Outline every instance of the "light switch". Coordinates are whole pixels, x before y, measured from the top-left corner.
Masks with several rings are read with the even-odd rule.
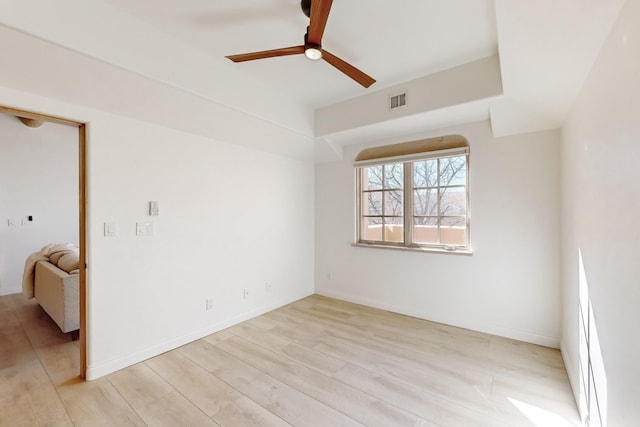
[[[104,236],[107,237],[116,237],[117,235],[118,230],[118,226],[117,222],[105,222],[104,225]]]
[[[15,218],[12,218],[8,219],[8,226],[10,227],[14,227],[18,225],[18,220]]]
[[[151,222],[137,222],[136,225],[136,235],[139,236],[149,236],[153,235],[153,223]]]
[[[159,214],[159,202],[157,201],[150,201],[149,204],[149,215],[152,216],[158,216]]]

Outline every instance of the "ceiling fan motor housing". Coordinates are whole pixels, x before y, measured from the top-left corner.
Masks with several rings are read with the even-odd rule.
[[[308,17],[310,17],[311,7],[311,0],[301,0],[301,8],[304,14]]]

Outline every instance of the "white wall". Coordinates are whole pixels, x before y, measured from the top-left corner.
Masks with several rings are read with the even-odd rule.
[[[627,1],[584,86],[563,131],[563,328],[562,349],[571,382],[577,395],[579,387],[578,297],[579,271],[578,250],[582,255],[584,270],[583,281],[587,284],[600,343],[600,350],[604,364],[604,372],[596,379],[600,395],[607,395],[604,411],[608,414],[608,426],[636,426],[640,417],[638,402],[640,394],[640,369],[638,362],[640,327],[640,284],[638,269],[640,255],[638,217],[640,210],[640,73],[640,1]]]
[[[57,242],[78,242],[78,193],[78,129],[72,127],[48,123],[38,128],[29,128],[12,116],[0,114],[0,295],[22,292],[22,276],[27,256],[47,244]],[[31,225],[23,226],[21,220],[31,214],[34,220]],[[9,219],[17,220],[17,225],[9,226]]]
[[[217,73],[210,94],[224,98],[238,88],[245,90],[239,105],[231,106],[190,93],[188,87],[163,84],[159,74],[156,81],[83,55],[83,35],[66,26],[39,24],[41,15],[30,14],[34,2],[12,2],[0,28],[4,67],[0,67],[0,103],[5,106],[57,116],[87,123],[88,224],[87,353],[89,379],[98,377],[313,293],[314,213],[314,187],[313,140],[308,133],[287,125],[294,122],[310,132],[310,121],[300,117],[306,115],[255,82],[243,87],[245,79],[229,80]],[[150,56],[135,54],[119,65],[134,58],[160,74],[177,69],[211,79],[211,71],[175,61],[170,71],[158,67],[159,51]],[[154,236],[136,237],[136,221],[154,221]],[[118,237],[103,237],[104,221],[119,223]],[[148,217],[146,204],[153,199],[160,202],[160,217]],[[43,31],[39,39],[8,27]],[[268,102],[271,113],[262,118],[255,114]],[[99,24],[99,31],[88,38],[113,30],[113,26]],[[80,44],[75,52],[64,47],[70,40]],[[103,53],[110,58],[119,51],[111,45]],[[213,299],[213,310],[206,311],[206,299]],[[72,0],[63,2],[65,8],[80,4]],[[243,289],[249,290],[249,298],[243,299]],[[46,40],[59,40],[60,46]],[[115,19],[110,12],[105,19]]]
[[[101,117],[92,121],[89,128],[90,252],[89,266],[90,296],[89,320],[91,337],[90,376],[99,375],[158,353],[313,293],[314,202],[313,197],[314,168],[312,162],[296,160],[119,117]],[[135,222],[144,220],[154,222],[154,236],[140,237],[135,236]],[[119,237],[102,237],[104,221],[116,221],[119,226]],[[160,201],[159,217],[147,217],[147,203],[151,200]],[[213,298],[214,310],[205,312],[205,300]],[[249,297],[244,300],[243,289],[249,290]]]
[[[471,148],[469,167],[470,179],[471,244],[474,252],[473,256],[395,251],[351,246],[355,235],[355,207],[353,158],[362,147],[345,147],[345,161],[316,165],[316,292],[323,294],[428,319],[550,346],[559,346],[560,332],[560,292],[559,163],[560,143],[558,130],[496,139],[492,137],[489,122],[480,122],[441,130],[422,137],[456,133],[467,137]]]
[[[68,118],[87,123],[88,224],[87,353],[88,364],[87,377],[93,379],[191,341],[223,328],[313,293],[314,233],[314,163],[296,150],[291,157],[268,152],[282,142],[273,135],[284,134],[289,141],[298,140],[301,147],[308,145],[308,137],[276,124],[264,122],[273,132],[259,131],[259,141],[231,144],[222,138],[207,137],[120,115],[120,109],[112,108],[113,113],[82,104],[59,86],[73,83],[62,79],[42,79],[40,70],[56,69],[56,76],[63,76],[67,67],[75,74],[90,73],[95,68],[72,56],[68,62],[59,61],[58,50],[53,49],[50,56],[19,55],[22,39],[6,53],[11,57],[11,67],[0,67],[0,98],[5,106]],[[147,114],[160,117],[174,113],[183,116],[180,92],[166,92],[156,103],[147,105]],[[136,87],[146,87],[144,82],[132,77],[124,90],[115,82],[110,97],[122,105],[138,103]],[[221,113],[210,120],[231,121],[238,129],[255,127],[255,117]],[[154,221],[154,236],[136,237],[135,230],[136,221]],[[119,236],[103,237],[103,226],[106,221],[119,223]],[[152,200],[160,201],[160,217],[147,216],[147,203]],[[213,310],[205,311],[207,299],[213,299]],[[197,113],[192,120],[197,123],[203,119]],[[249,290],[249,298],[243,299],[243,289]],[[118,104],[103,103],[105,109]],[[260,149],[249,148],[244,145],[259,145]]]

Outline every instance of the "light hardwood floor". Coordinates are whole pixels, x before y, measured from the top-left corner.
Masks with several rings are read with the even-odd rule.
[[[0,297],[0,426],[120,426],[138,425],[159,426],[437,426],[513,426],[559,427],[580,425],[560,353],[552,349],[469,331],[318,296],[307,298],[90,383],[78,379],[78,346],[61,332],[36,303],[26,301],[21,295]]]

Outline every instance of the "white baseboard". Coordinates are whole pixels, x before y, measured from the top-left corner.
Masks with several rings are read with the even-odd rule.
[[[137,352],[116,358],[93,365],[87,366],[86,379],[89,381],[97,379],[101,377],[169,351],[197,340],[224,329],[253,318],[286,305],[313,294],[313,292],[287,298],[275,303],[270,304],[245,312],[233,317],[205,327],[191,333],[177,337]]]
[[[473,324],[453,318],[434,316],[420,312],[417,312],[377,301],[329,290],[320,290],[316,289],[316,294],[384,310],[444,324],[498,336],[504,337],[557,349],[560,349],[560,339],[555,337],[549,337],[492,325],[474,322]]]
[[[305,293],[300,295],[284,299],[278,302],[266,305],[210,325],[188,334],[177,337],[135,353],[116,358],[87,367],[86,380],[93,380],[174,349],[219,331],[296,301],[312,294],[313,293]],[[547,337],[520,331],[488,325],[482,325],[476,324],[470,325],[452,318],[444,318],[436,316],[430,316],[384,303],[329,290],[316,290],[316,294],[388,311],[485,333],[514,339],[553,348],[560,348],[560,338]]]

